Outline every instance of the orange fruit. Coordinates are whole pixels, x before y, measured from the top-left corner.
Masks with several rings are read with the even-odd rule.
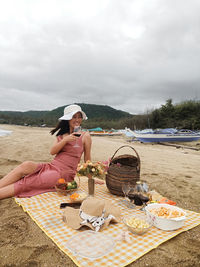
[[[77,193],[73,193],[70,197],[70,199],[74,200],[79,197],[79,194]]]
[[[58,178],[58,183],[61,184],[66,183],[65,179],[64,178],[60,178],[59,180]]]

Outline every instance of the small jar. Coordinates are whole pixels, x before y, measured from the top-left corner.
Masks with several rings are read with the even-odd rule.
[[[137,193],[143,193],[144,191],[143,186],[141,182],[142,181],[138,181],[136,182],[135,191]]]

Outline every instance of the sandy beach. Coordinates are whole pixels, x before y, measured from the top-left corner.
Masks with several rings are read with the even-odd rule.
[[[151,188],[170,199],[176,201],[179,207],[197,212],[200,212],[200,180],[199,173],[200,151],[173,147],[154,144],[128,143],[126,139],[122,137],[92,137],[92,161],[105,160],[111,157],[118,148],[123,145],[130,145],[134,147],[140,156],[141,162],[141,179],[147,182]],[[0,266],[54,266],[58,267],[65,266],[76,266],[69,257],[62,252],[35,223],[23,209],[16,204],[14,198],[10,199],[0,200]],[[37,162],[47,162],[51,161],[53,157],[49,153],[50,148],[56,137],[49,135],[50,128],[46,128],[4,125],[0,125],[0,129],[9,130],[13,131],[12,135],[0,137],[0,178],[2,177],[23,161],[30,160]],[[200,225],[186,232],[182,233],[154,249],[136,261],[129,265],[134,267],[151,266],[155,267],[166,266],[200,266]],[[120,150],[119,154],[127,153],[132,154],[132,150],[128,149]]]

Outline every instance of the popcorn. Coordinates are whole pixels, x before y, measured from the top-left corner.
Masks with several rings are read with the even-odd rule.
[[[149,227],[149,224],[145,222],[145,220],[140,219],[133,217],[130,218],[126,220],[128,221],[126,221],[127,225],[134,228],[138,228],[140,229]]]

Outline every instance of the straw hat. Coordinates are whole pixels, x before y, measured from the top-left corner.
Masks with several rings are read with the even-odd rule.
[[[89,197],[83,201],[80,207],[80,209],[76,209],[69,207],[65,208],[64,212],[63,217],[64,222],[69,226],[74,229],[78,229],[82,227],[83,226],[87,226],[93,230],[98,231],[103,229],[108,226],[110,222],[118,222],[121,220],[120,215],[121,217],[120,210],[116,207],[114,207],[110,201],[102,200],[93,197]]]
[[[84,113],[79,105],[77,105],[73,104],[75,105],[70,105],[66,107],[65,107],[64,111],[64,115],[58,119],[61,120],[71,120],[74,114],[77,114],[75,113],[79,112],[81,113],[84,120],[87,120],[87,115],[86,117],[85,111]]]

